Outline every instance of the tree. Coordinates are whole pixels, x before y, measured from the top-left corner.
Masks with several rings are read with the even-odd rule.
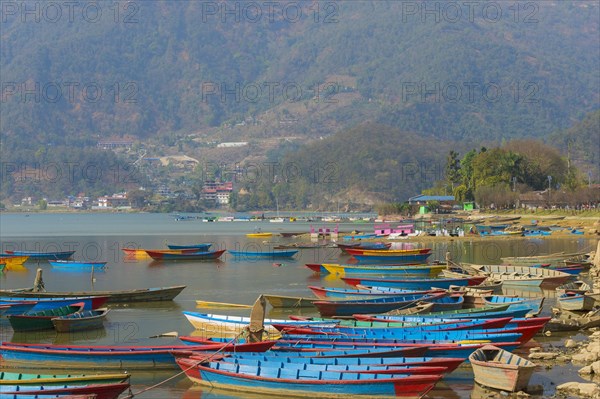
[[[127,193],[127,197],[130,202],[132,207],[137,208],[143,208],[147,204],[151,194],[144,190],[136,189],[137,190],[132,190]]]
[[[477,154],[475,150],[471,150],[465,154],[461,161],[461,167],[460,171],[462,184],[466,187],[465,198],[467,200],[474,200],[473,193],[475,189],[475,185],[473,179],[473,160]]]
[[[445,172],[446,180],[450,186],[454,189],[454,185],[460,182],[461,178],[461,164],[459,159],[459,155],[456,151],[452,150],[448,153],[446,161],[446,165]]]
[[[41,210],[46,210],[47,208],[47,201],[43,199],[40,199],[37,203],[38,208]]]

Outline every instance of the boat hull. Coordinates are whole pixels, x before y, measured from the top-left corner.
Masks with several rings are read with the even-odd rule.
[[[146,250],[146,253],[155,260],[168,261],[175,261],[179,260],[186,261],[214,260],[217,259],[227,251],[225,250],[207,252],[177,253],[171,253],[148,250]]]
[[[109,297],[107,303],[151,302],[152,301],[171,301],[187,286],[183,285],[181,286],[163,287],[143,289],[139,289],[119,291],[98,291],[92,292],[94,295],[105,296]],[[89,295],[90,292],[32,292],[32,289],[25,289],[21,290],[0,290],[0,296],[11,297],[22,297],[28,299],[37,297],[42,298],[50,298],[61,297],[65,298],[78,297]]]
[[[348,284],[354,286],[359,285],[388,287],[415,290],[428,290],[434,287],[437,288],[448,289],[450,285],[463,286],[479,285],[487,278],[484,276],[472,276],[467,278],[447,279],[404,279],[400,280],[388,279],[363,278],[359,277],[353,278],[341,278]]]
[[[79,312],[62,317],[53,318],[51,321],[55,330],[58,332],[67,332],[84,331],[103,328],[104,326],[104,322],[109,311],[110,310],[106,308],[90,311]]]
[[[200,365],[192,367],[198,361],[187,359],[178,359],[177,362],[191,380],[201,385],[235,391],[245,391],[280,397],[294,396],[299,397],[346,398],[350,395],[359,395],[366,398],[373,398],[390,396],[412,398],[420,398],[432,389],[441,376],[423,376],[424,378],[414,378],[410,381],[408,378],[370,379],[361,380],[357,379],[343,379],[332,380],[298,379],[298,370],[291,370],[289,377],[295,374],[296,378],[286,378],[285,374],[280,371],[276,374],[280,377],[258,377],[240,373],[223,371]]]

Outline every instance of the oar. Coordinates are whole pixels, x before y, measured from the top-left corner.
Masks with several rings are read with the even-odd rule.
[[[152,338],[169,337],[178,337],[179,335],[177,331],[171,331],[173,332],[168,332],[159,334],[157,335],[151,336],[148,338]]]
[[[252,305],[241,304],[229,303],[219,302],[215,302],[200,300],[196,300],[197,307],[204,308],[239,308],[248,309],[252,308]]]

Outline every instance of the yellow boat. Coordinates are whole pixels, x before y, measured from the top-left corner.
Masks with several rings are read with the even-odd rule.
[[[323,264],[321,264],[321,267],[326,269],[329,273],[342,277],[346,277],[354,275],[363,275],[396,276],[401,275],[416,276],[424,278],[434,277],[438,275],[442,270],[446,268],[446,265],[399,265],[397,266],[357,265]]]
[[[0,263],[4,263],[5,264],[7,269],[10,269],[19,266],[23,266],[24,263],[28,260],[29,256],[16,256],[12,257],[0,257]]]
[[[257,232],[255,233],[250,233],[246,234],[246,237],[253,238],[257,238],[270,237],[274,234],[270,232]]]

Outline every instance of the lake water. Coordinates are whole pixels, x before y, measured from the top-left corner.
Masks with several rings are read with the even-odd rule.
[[[0,322],[0,337],[3,341],[113,345],[154,345],[175,343],[175,338],[148,338],[166,332],[176,331],[181,335],[191,335],[194,330],[181,312],[185,310],[196,310],[195,299],[212,301],[252,304],[261,293],[297,296],[313,296],[307,285],[345,286],[338,278],[314,276],[304,263],[346,263],[349,259],[334,248],[302,249],[294,260],[284,260],[279,267],[269,260],[240,259],[226,254],[218,261],[198,262],[158,262],[150,260],[135,260],[125,256],[120,248],[166,248],[165,242],[181,244],[211,242],[214,249],[269,250],[273,245],[294,243],[296,239],[284,238],[276,234],[267,239],[249,239],[244,235],[257,229],[274,232],[309,232],[311,223],[228,222],[204,223],[199,220],[176,221],[173,215],[163,214],[0,214],[1,250],[77,250],[74,259],[108,261],[106,271],[84,272],[67,272],[54,269],[46,262],[28,262],[24,269],[7,271],[0,279],[0,288],[17,288],[31,286],[38,267],[42,269],[46,288],[51,291],[98,290],[117,290],[186,284],[187,288],[172,302],[116,306],[111,310],[104,330],[70,334],[57,334],[53,332],[23,333],[14,334],[5,319]],[[422,242],[414,245],[434,248],[433,259],[443,259],[447,251],[451,252],[453,259],[472,263],[500,263],[499,257],[550,253],[562,251],[577,252],[594,250],[596,243],[584,238],[574,237],[557,239],[535,239],[475,241],[457,240]],[[139,396],[146,398],[249,398],[254,396],[234,394],[195,387],[183,376]],[[427,397],[434,398],[477,398],[478,387],[473,387],[471,367],[467,365],[453,373]],[[579,379],[573,365],[537,372],[531,380],[531,385],[540,385],[544,390],[541,397],[553,394],[554,384]],[[133,393],[171,376],[174,372],[136,373],[132,375]],[[529,296],[548,296],[544,313],[548,315],[554,291],[514,291],[510,294]],[[373,224],[340,224],[340,231],[373,231]],[[530,345],[558,343],[562,336],[536,338]],[[247,315],[249,311],[197,309],[198,312]],[[269,317],[286,317],[285,312],[270,312]],[[312,223],[316,227],[323,227],[325,223]],[[336,224],[328,223],[327,227],[333,228]]]

